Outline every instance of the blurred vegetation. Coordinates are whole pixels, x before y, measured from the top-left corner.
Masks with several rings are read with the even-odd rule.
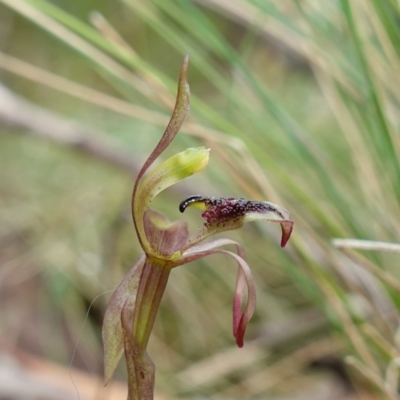
[[[256,315],[249,326],[245,348],[236,351],[231,333],[231,311],[235,264],[218,256],[173,271],[153,333],[149,351],[157,367],[156,387],[167,398],[295,398],[296,394],[312,397],[319,391],[318,381],[326,381],[326,365],[341,371],[343,391],[355,390],[361,398],[397,398],[397,375],[400,272],[396,255],[385,253],[335,249],[332,238],[352,238],[399,243],[400,191],[399,135],[400,71],[400,5],[394,0],[380,0],[319,2],[312,0],[154,0],[88,1],[0,0],[0,71],[2,84],[34,105],[45,109],[65,122],[90,127],[92,141],[109,144],[117,159],[128,154],[139,166],[161,136],[173,104],[179,67],[185,53],[191,53],[189,80],[192,96],[190,117],[165,157],[192,146],[206,145],[212,149],[210,164],[202,176],[190,178],[188,184],[169,189],[155,205],[173,219],[181,218],[177,207],[187,194],[241,197],[270,200],[291,210],[296,226],[287,250],[279,248],[279,227],[255,223],[229,235],[242,243],[257,282],[258,302]],[[110,292],[95,300],[82,336],[81,329],[89,304],[99,294],[114,289],[140,252],[128,211],[135,171],[91,151],[91,157],[79,151],[79,146],[64,144],[62,125],[51,126],[58,138],[43,138],[26,115],[24,129],[12,123],[0,125],[0,298],[2,303],[1,334],[10,343],[68,365],[76,340],[81,336],[74,363],[85,370],[102,373],[102,345],[100,335],[102,317]],[[200,216],[192,209],[185,217],[194,231],[201,223]],[[344,383],[350,377],[352,389]]]

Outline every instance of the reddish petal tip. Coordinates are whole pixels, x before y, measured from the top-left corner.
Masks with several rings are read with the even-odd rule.
[[[236,341],[237,345],[239,348],[243,348],[244,342],[243,343],[243,338],[239,339],[237,337]]]
[[[239,325],[237,331],[235,335],[236,343],[239,348],[242,348],[244,345],[244,337],[246,328],[242,322],[240,325],[239,323]]]
[[[293,221],[286,221],[281,223],[282,235],[281,242],[281,246],[283,249],[286,245],[291,235],[293,229],[293,225],[294,225]]]

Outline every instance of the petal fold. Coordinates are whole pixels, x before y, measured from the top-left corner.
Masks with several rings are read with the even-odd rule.
[[[168,219],[163,214],[151,209],[147,209],[144,216],[144,227],[147,238],[152,245],[152,249],[158,258],[174,258],[175,253],[177,257],[181,255],[180,251],[187,242],[189,235],[187,223],[183,221],[179,221],[171,224]]]

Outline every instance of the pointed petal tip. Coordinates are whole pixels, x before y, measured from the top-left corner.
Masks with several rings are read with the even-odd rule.
[[[103,389],[107,387],[113,379],[115,367],[114,370],[113,370],[109,368],[105,368],[104,371],[103,388]]]
[[[244,254],[243,249],[235,242],[228,239],[216,239],[216,240],[197,245],[185,251],[183,258],[184,263],[190,262],[205,256],[215,254],[227,254],[234,258],[238,263],[238,274],[236,288],[233,305],[233,335],[239,348],[242,348],[244,343],[244,337],[247,325],[252,317],[254,313],[256,305],[256,300],[255,283],[250,268],[246,262],[242,257]],[[238,245],[238,251],[240,255],[221,249],[215,249],[216,246],[221,246],[228,244],[234,244]],[[241,310],[243,295],[243,289],[244,291],[247,285],[247,302],[243,314]]]
[[[293,230],[293,225],[294,225],[293,221],[289,220],[281,223],[282,235],[281,242],[281,246],[283,249],[286,245],[290,237]]]
[[[191,54],[187,53],[184,58],[181,66],[180,75],[180,83],[183,83],[187,85],[187,77],[188,67],[189,63],[190,55]]]
[[[240,328],[239,326],[239,328],[235,335],[236,343],[238,347],[239,348],[243,348],[244,344],[245,327],[243,328],[244,327]]]

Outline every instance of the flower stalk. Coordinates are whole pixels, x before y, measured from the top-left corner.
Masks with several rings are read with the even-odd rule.
[[[189,206],[200,208],[205,222],[197,234],[189,235],[187,224],[183,221],[172,223],[162,214],[150,208],[151,202],[161,191],[187,177],[204,169],[209,160],[209,150],[204,147],[191,148],[175,155],[148,172],[153,163],[168,146],[174,138],[182,125],[189,111],[189,88],[187,80],[188,55],[182,65],[179,79],[176,105],[170,121],[160,141],[142,167],[134,185],[132,197],[132,214],[137,236],[144,253],[133,268],[129,271],[111,297],[105,315],[103,327],[103,336],[105,360],[105,385],[109,382],[122,355],[124,352],[128,373],[128,400],[153,400],[155,367],[146,350],[159,306],[171,269],[209,255],[218,254],[226,254],[236,261],[238,268],[236,288],[233,306],[233,334],[239,347],[243,347],[243,341],[247,325],[255,311],[256,302],[255,283],[250,269],[245,260],[244,251],[240,243],[224,238],[203,242],[213,234],[242,227],[245,222],[260,220],[279,223],[282,229],[281,247],[285,247],[293,228],[293,223],[287,210],[273,203],[261,201],[249,201],[244,199],[207,197],[199,195],[188,197],[179,207],[182,213]],[[237,254],[220,248],[231,244],[236,248]],[[247,303],[243,306],[244,294],[247,288]]]
[[[133,326],[134,335],[139,346],[146,348],[159,306],[162,297],[167,283],[171,268],[167,263],[161,263],[154,259],[145,262],[139,284],[136,301],[139,306],[135,311]]]

